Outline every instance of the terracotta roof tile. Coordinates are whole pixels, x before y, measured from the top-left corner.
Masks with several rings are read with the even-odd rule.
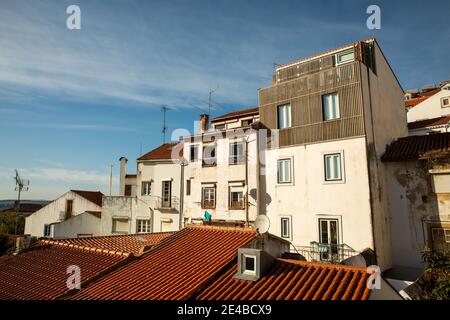
[[[415,136],[411,136],[400,138],[388,145],[382,159],[384,161],[395,161],[414,160],[422,158],[425,154],[434,153],[441,153],[445,154],[450,152],[450,133],[438,133],[434,134]]]
[[[237,270],[237,262],[221,276],[198,294],[196,298],[200,300],[367,300],[371,291],[365,286],[369,275],[366,272],[366,268],[308,262],[284,259],[277,259],[271,270],[255,282],[238,279],[233,276]]]
[[[434,89],[418,93],[414,98],[407,100],[405,100],[405,106],[407,107],[411,107],[415,106],[420,103],[426,100],[430,97],[437,93],[441,90],[441,88],[438,88]]]
[[[99,280],[71,298],[76,299],[102,299],[119,300],[123,299],[140,300],[182,300],[190,297],[213,277],[218,275],[225,266],[235,259],[238,248],[244,245],[256,237],[256,233],[251,229],[202,226],[190,226],[165,239],[137,260]]]
[[[28,251],[15,256],[5,256],[0,259],[0,300],[43,300],[54,299],[68,291],[66,283],[68,278],[67,269],[69,265],[76,265],[80,267],[81,271],[81,281],[82,283],[111,268],[126,258],[125,255],[85,250],[73,247],[64,247],[59,245],[41,244]]]
[[[75,190],[70,190],[70,191],[75,193],[84,198],[98,205],[98,206],[102,206],[102,201],[103,193],[102,193],[99,191],[93,191]]]
[[[174,234],[173,232],[162,232],[158,233],[149,233],[145,234],[123,235],[102,236],[94,237],[85,237],[68,239],[54,240],[52,241],[63,243],[89,247],[130,253],[137,255],[155,245],[162,240]]]
[[[211,122],[215,122],[230,119],[232,119],[245,116],[252,115],[258,115],[259,113],[259,108],[257,107],[255,108],[245,109],[232,112],[216,117],[211,120]]]
[[[172,158],[172,152],[175,146],[176,146],[180,143],[177,142],[170,142],[172,143],[167,143],[163,144],[138,158],[137,160],[171,160]],[[175,156],[181,158],[183,154],[183,150],[181,147],[180,150]]]
[[[447,125],[450,121],[450,115],[446,115],[448,116],[444,116],[430,119],[421,120],[409,123],[408,124],[408,129],[411,130],[422,128],[437,126]]]

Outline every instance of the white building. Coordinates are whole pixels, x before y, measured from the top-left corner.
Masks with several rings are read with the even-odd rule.
[[[407,136],[406,115],[403,100],[403,90],[375,39],[368,39],[278,67],[275,72],[272,86],[259,90],[259,111],[261,124],[278,135],[277,144],[272,140],[272,146],[267,147],[261,178],[259,213],[270,217],[270,232],[291,241],[298,251],[310,260],[340,260],[366,249],[375,250],[378,265],[384,270],[392,267],[391,252],[391,238],[385,167],[380,158],[386,145],[398,137]]]
[[[234,112],[212,119],[210,131],[208,115],[202,115],[200,119],[200,132],[191,136],[183,137],[185,159],[187,164],[184,170],[185,187],[183,215],[186,222],[197,223],[207,220],[211,223],[218,224],[231,224],[242,225],[253,222],[257,215],[257,208],[256,204],[258,185],[258,179],[257,168],[258,164],[256,131],[250,127],[259,120],[258,107]]]
[[[71,220],[84,213],[91,212],[86,214],[87,216],[100,215],[102,208],[102,192],[96,191],[70,190],[58,198],[32,214],[25,218],[25,234],[38,237],[55,237],[54,233],[57,228],[56,225],[65,221]],[[91,231],[90,226],[86,232],[83,228],[71,230],[71,234],[76,234],[81,236],[85,234],[90,235]],[[56,233],[61,237],[61,230]],[[82,219],[76,218],[77,221]],[[85,226],[85,224],[80,225]]]
[[[450,81],[444,81],[438,88],[430,89],[414,95],[407,92],[405,104],[411,106],[407,114],[408,127],[410,135],[420,135],[439,132],[450,132]]]

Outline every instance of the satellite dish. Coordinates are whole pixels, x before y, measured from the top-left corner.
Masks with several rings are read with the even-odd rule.
[[[270,222],[269,218],[265,215],[258,215],[256,219],[255,220],[255,227],[259,233],[267,233],[270,227]]]

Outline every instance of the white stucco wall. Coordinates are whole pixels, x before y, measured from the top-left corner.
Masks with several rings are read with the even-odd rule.
[[[40,237],[44,236],[44,224],[50,224],[62,221],[60,218],[63,216],[66,208],[66,200],[73,200],[73,215],[77,215],[86,211],[102,211],[101,207],[71,191],[69,191],[60,197],[34,213],[25,218],[25,234],[29,234],[33,236]]]
[[[199,147],[199,155],[200,159],[196,162],[190,162],[185,168],[185,180],[191,179],[191,195],[185,195],[184,213],[184,217],[191,219],[202,219],[206,210],[212,215],[212,219],[216,219],[232,221],[246,221],[246,210],[229,210],[229,183],[241,181],[245,183],[245,164],[229,164],[228,157],[229,157],[230,139],[225,137],[216,139],[217,148],[216,153],[218,165],[211,167],[202,167],[202,154],[203,142],[195,142]],[[257,163],[256,159],[257,151],[256,131],[246,131],[248,134],[245,139],[248,139],[248,152],[249,156],[248,163],[248,189],[249,195],[248,200],[250,204],[248,209],[249,221],[254,221],[257,214],[256,200],[257,186]],[[201,204],[202,194],[202,183],[216,183],[216,209],[202,209]],[[190,143],[185,143],[184,148],[184,155],[189,160]],[[238,141],[243,141],[244,138],[239,138]]]
[[[101,235],[105,235],[118,234],[113,231],[113,219],[116,218],[124,219],[128,219],[128,230],[126,233],[130,234],[136,231],[135,219],[137,203],[136,197],[126,196],[104,196],[102,204],[101,231]]]
[[[450,115],[450,107],[442,108],[441,105],[441,99],[446,97],[450,98],[450,90],[445,88],[450,88],[450,83],[441,89],[441,91],[437,93],[432,96],[409,110],[407,114],[407,118],[408,122],[412,122],[427,119],[431,119],[440,117]]]
[[[99,218],[89,213],[85,212],[59,223],[54,225],[54,233],[53,235],[55,239],[72,238],[76,238],[82,236],[101,236],[101,222]]]
[[[344,243],[356,250],[361,251],[367,248],[372,248],[372,236],[370,212],[369,186],[364,137],[284,148],[267,151],[267,170],[266,181],[268,194],[265,198],[267,203],[266,212],[271,222],[270,232],[281,237],[281,217],[290,216],[292,223],[292,243],[296,246],[308,246],[311,241],[319,241],[318,218],[335,218],[340,220],[340,243]],[[343,151],[344,182],[325,182],[324,175],[324,153],[334,153]],[[277,159],[291,157],[293,161],[294,180],[292,185],[282,185],[277,183]]]
[[[177,231],[180,227],[180,203],[181,199],[180,194],[181,166],[178,162],[174,162],[165,160],[167,161],[138,161],[137,192],[137,206],[136,219],[144,218],[151,214],[153,219],[152,222],[152,232],[169,231]],[[163,181],[172,181],[172,207],[176,210],[158,210],[161,204]],[[142,181],[152,181],[151,188],[151,195],[142,195]]]

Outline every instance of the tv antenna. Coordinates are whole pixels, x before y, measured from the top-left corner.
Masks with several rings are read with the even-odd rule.
[[[18,191],[18,198],[16,203],[15,214],[16,212],[15,223],[15,235],[17,235],[18,213],[19,215],[20,205],[21,193],[29,190],[29,187],[30,181],[26,179],[22,179],[17,169],[15,169],[15,178],[16,184],[15,191]]]
[[[219,88],[219,86],[217,85],[209,91],[209,95],[208,108],[208,114],[209,118],[211,116],[212,102],[212,94],[218,90]]]
[[[166,114],[169,109],[170,111],[170,108],[165,104],[161,106],[161,109],[163,113],[163,127],[162,131],[163,135],[163,141],[164,145],[166,141],[166,134],[168,127],[167,128],[166,118]]]

